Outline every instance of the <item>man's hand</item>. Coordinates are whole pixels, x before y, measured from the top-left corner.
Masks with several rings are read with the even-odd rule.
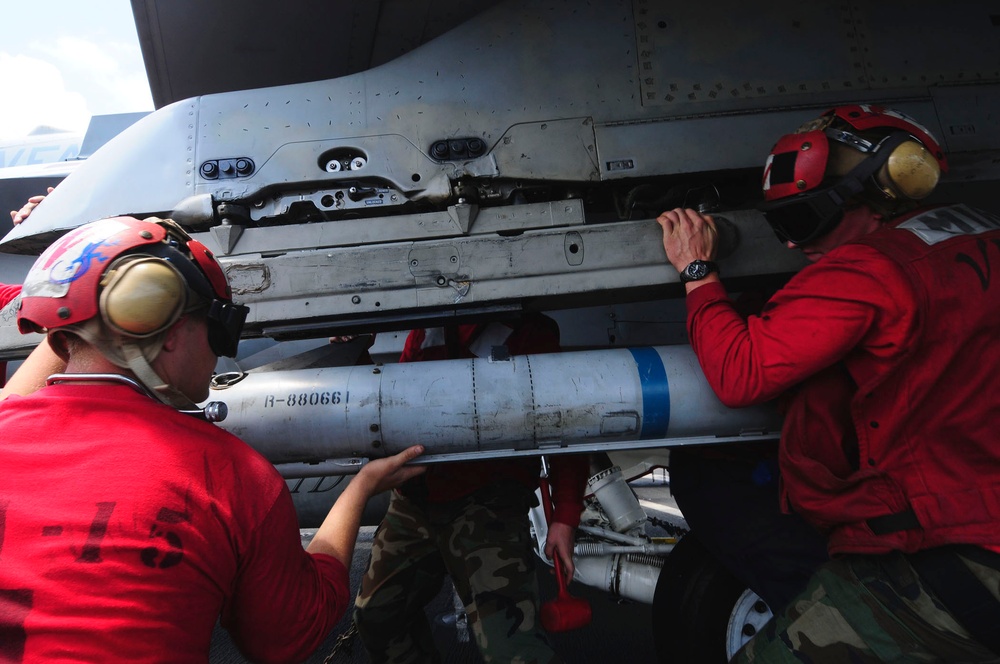
[[[575,570],[572,556],[575,539],[575,528],[559,522],[554,522],[549,525],[544,551],[547,558],[554,559],[557,554],[561,562],[563,574],[567,583],[571,582]]]
[[[657,223],[663,228],[663,243],[667,258],[679,273],[695,260],[714,260],[718,242],[718,237],[714,221],[711,217],[692,209],[677,208],[663,213],[657,218]]]
[[[425,471],[425,466],[404,466],[425,451],[423,446],[415,445],[393,456],[374,460],[365,465],[349,483],[332,507],[307,548],[307,552],[326,554],[335,557],[346,567],[350,567],[354,548],[363,510],[369,498],[393,487]]]
[[[37,195],[29,198],[25,205],[19,210],[10,212],[13,224],[16,225],[20,223],[30,215],[32,210],[45,198],[45,195]],[[55,189],[52,187],[48,187],[47,193],[50,193]]]
[[[711,217],[692,209],[679,208],[661,213],[656,220],[663,230],[663,244],[668,260],[679,273],[695,260],[712,261],[716,255],[718,239],[714,221]],[[713,273],[701,280],[685,283],[687,293],[705,284],[719,281],[718,275]]]
[[[362,485],[369,497],[395,487],[404,482],[426,471],[426,466],[406,466],[405,464],[414,459],[424,452],[424,447],[416,444],[397,454],[390,457],[372,460],[363,467],[353,481]]]

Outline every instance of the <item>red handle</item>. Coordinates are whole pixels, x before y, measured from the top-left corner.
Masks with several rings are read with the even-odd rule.
[[[543,511],[545,516],[547,525],[551,527],[553,517],[552,513],[553,509],[548,480],[543,476],[539,481]],[[558,586],[558,592],[560,596],[564,596],[568,594],[562,568],[562,564],[557,551],[553,556],[553,560]]]
[[[551,525],[552,519],[552,505],[548,479],[542,476],[539,480],[539,485],[541,493],[541,500],[544,514],[548,525]]]
[[[556,598],[543,603],[540,608],[540,617],[542,625],[548,632],[561,632],[581,628],[590,623],[592,618],[592,611],[588,602],[584,599],[575,597],[568,592],[558,551],[553,554],[553,560],[558,587],[558,594]],[[551,526],[552,518],[552,507],[548,481],[544,477],[540,479],[541,500],[547,523]]]
[[[557,551],[553,557],[554,566],[558,587],[558,595],[561,597],[569,596],[566,581],[563,573],[561,560]]]

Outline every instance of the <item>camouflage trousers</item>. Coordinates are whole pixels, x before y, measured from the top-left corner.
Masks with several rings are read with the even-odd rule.
[[[407,664],[440,661],[423,607],[439,593],[446,573],[450,575],[467,614],[468,623],[486,663],[540,664],[559,663],[538,621],[538,589],[527,517],[528,506],[533,503],[533,494],[521,485],[506,484],[485,488],[467,498],[443,504],[429,504],[393,493],[387,513],[374,537],[371,558],[356,600],[355,620],[363,643],[373,663]]]
[[[999,663],[1000,657],[975,641],[927,587],[905,555],[894,553],[880,556],[852,555],[834,559],[822,566],[809,582],[807,589],[794,600],[732,659],[736,663],[822,663],[847,662],[859,664],[874,662],[925,663],[930,662]],[[1000,598],[1000,570],[962,556],[961,560],[994,597]]]

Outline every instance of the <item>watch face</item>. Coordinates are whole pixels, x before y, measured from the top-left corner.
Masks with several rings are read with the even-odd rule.
[[[697,281],[706,277],[709,273],[718,271],[718,267],[713,262],[700,260],[696,260],[689,264],[680,275],[681,282]]]
[[[708,275],[708,266],[702,262],[694,262],[686,268],[685,272],[689,278],[696,280],[703,278]]]

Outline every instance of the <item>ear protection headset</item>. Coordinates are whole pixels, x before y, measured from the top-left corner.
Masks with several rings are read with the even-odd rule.
[[[99,313],[106,325],[117,332],[139,339],[151,337],[167,329],[177,321],[183,312],[187,298],[186,288],[182,276],[171,263],[152,256],[127,256],[117,260],[104,275],[99,302]]]
[[[248,311],[247,307],[219,299],[216,285],[195,265],[206,261],[221,274],[213,259],[200,255],[199,251],[209,252],[195,241],[190,241],[185,245],[192,254],[191,259],[169,243],[143,246],[136,254],[122,256],[106,271],[99,300],[99,315],[111,329],[136,339],[150,338],[168,329],[186,312],[204,309],[208,323],[209,344],[217,355],[235,357],[241,330]],[[228,295],[228,284],[223,281],[225,291]]]
[[[885,193],[891,197],[917,201],[926,197],[934,190],[941,176],[941,168],[939,163],[922,144],[915,140],[907,140],[895,148],[879,171],[875,175],[876,182]]]
[[[917,138],[908,135],[886,153],[881,141],[869,141],[852,132],[842,129],[826,129],[824,133],[830,140],[830,158],[825,170],[826,177],[844,176],[864,158],[877,158],[881,166],[872,175],[873,183],[889,198],[910,201],[918,201],[926,197],[934,190],[941,176],[941,164]],[[849,164],[849,168],[844,168],[843,163]],[[875,152],[883,153],[875,156]]]
[[[169,238],[166,242],[138,247],[134,252],[118,257],[105,272],[100,284],[99,311],[103,321],[113,329],[135,338],[147,338],[166,330],[185,312],[207,305],[216,297],[211,283],[185,254],[172,245]],[[197,244],[189,249],[196,252],[200,244],[189,241],[188,245]]]

